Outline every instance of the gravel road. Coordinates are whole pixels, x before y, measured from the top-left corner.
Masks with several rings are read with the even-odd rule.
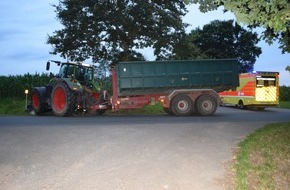
[[[165,115],[145,116],[113,116],[91,117],[77,117],[65,118],[48,116],[38,117],[34,116],[22,117],[0,117],[0,190],[80,190],[96,189],[105,190],[193,190],[197,189],[210,190],[223,189],[226,163],[232,159],[233,150],[239,141],[252,132],[268,123],[286,121],[290,121],[290,110],[273,108],[262,111],[252,111],[221,107],[214,116],[208,117],[193,116],[189,117],[177,117]]]

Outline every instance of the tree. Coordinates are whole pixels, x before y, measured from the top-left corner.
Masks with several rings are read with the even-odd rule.
[[[226,21],[220,21],[216,20],[206,25],[201,29],[199,28],[192,30],[190,34],[176,46],[174,50],[175,58],[183,59],[202,58],[220,59],[229,58],[237,58],[240,64],[239,72],[248,72],[253,70],[253,66],[255,62],[257,57],[262,53],[261,48],[256,46],[259,41],[258,35],[244,29],[239,25],[232,20]],[[189,50],[188,51],[188,47],[191,47],[192,49]],[[191,54],[188,52],[191,51]],[[185,47],[186,49],[182,49]]]
[[[269,43],[271,43],[275,40],[278,40],[283,53],[290,52],[290,13],[289,0],[267,0],[269,1],[261,0],[250,1],[248,0],[242,0],[238,1],[234,0],[217,0],[213,1],[207,0],[185,0],[186,3],[200,3],[200,11],[205,12],[213,10],[220,6],[224,6],[226,11],[230,11],[234,13],[236,17],[238,22],[249,26],[250,27],[261,27],[265,28],[263,35],[264,39]]]
[[[284,69],[290,73],[290,65],[289,65]]]
[[[91,59],[95,62],[102,61],[122,61],[134,59],[143,59],[143,56],[138,53],[135,49],[150,47],[154,47],[154,53],[158,59],[166,58],[171,52],[173,47],[179,40],[181,36],[185,34],[185,28],[187,25],[182,22],[182,18],[186,13],[186,9],[183,1],[177,0],[168,1],[162,0],[99,0],[95,1],[89,0],[61,0],[58,5],[55,5],[57,17],[64,27],[63,29],[55,31],[53,34],[48,36],[47,43],[53,46],[52,54],[59,54],[63,57],[70,60],[81,61],[87,59]]]

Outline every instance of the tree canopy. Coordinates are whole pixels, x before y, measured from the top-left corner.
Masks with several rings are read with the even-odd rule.
[[[226,21],[221,21],[215,20],[208,24],[204,25],[202,29],[198,28],[194,30],[180,41],[180,43],[175,46],[174,53],[174,59],[190,59],[207,58],[212,59],[237,58],[240,64],[240,72],[248,72],[253,70],[253,66],[255,62],[257,57],[262,53],[261,48],[256,46],[258,44],[259,40],[257,33],[254,33],[246,30],[232,20]]]
[[[233,12],[238,22],[247,25],[251,27],[257,27],[257,26],[265,28],[263,35],[265,40],[270,43],[274,40],[278,40],[280,44],[280,47],[283,53],[290,52],[290,5],[289,0],[267,0],[269,1],[261,0],[257,0],[253,1],[247,0],[238,0],[240,1],[232,0],[217,0],[213,1],[209,0],[185,0],[186,3],[199,3],[201,12],[205,12],[213,10],[220,6],[224,6],[225,10]]]
[[[76,61],[82,61],[86,59],[92,59],[94,63],[103,60],[116,61],[120,61],[136,59],[144,59],[144,57],[137,52],[136,49],[150,47],[154,48],[154,53],[158,59],[165,59],[171,52],[173,47],[185,33],[186,24],[182,22],[182,18],[187,12],[184,2],[179,0],[168,1],[164,0],[101,0],[94,1],[90,0],[61,0],[58,5],[54,5],[57,17],[63,26],[63,29],[55,31],[53,34],[48,36],[47,43],[53,46],[52,54],[59,54],[64,58]]]

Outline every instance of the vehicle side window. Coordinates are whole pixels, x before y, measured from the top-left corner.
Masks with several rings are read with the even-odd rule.
[[[62,65],[59,72],[59,76],[62,78],[65,78],[66,76],[67,69],[68,65]]]
[[[67,71],[67,77],[72,77],[74,73],[74,66],[73,65],[69,65]]]
[[[84,72],[84,68],[80,66],[78,66],[76,70],[76,79],[79,81],[84,81],[84,80],[85,76],[84,78],[85,73]]]

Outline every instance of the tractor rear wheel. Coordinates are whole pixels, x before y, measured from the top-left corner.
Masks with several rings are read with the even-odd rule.
[[[51,106],[54,114],[58,116],[69,116],[72,114],[75,109],[75,93],[69,88],[67,84],[63,82],[58,82],[53,88],[51,96]]]
[[[170,115],[173,115],[172,110],[171,112],[170,108],[162,107],[164,112]]]
[[[97,110],[96,113],[97,116],[99,116],[103,115],[106,111],[107,110]]]

